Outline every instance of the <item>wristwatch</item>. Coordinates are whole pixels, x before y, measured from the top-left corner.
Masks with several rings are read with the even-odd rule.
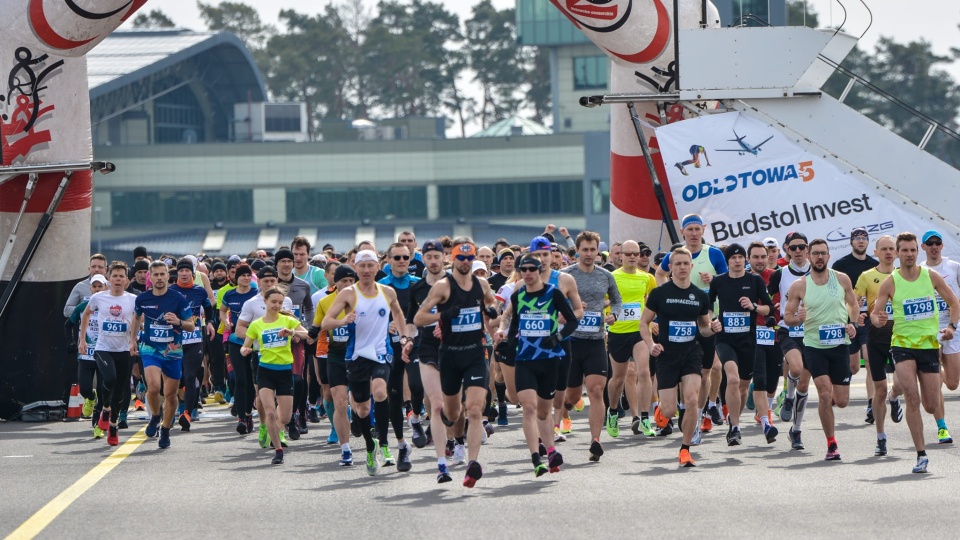
[[[399,343],[400,341],[401,346],[405,346],[409,341],[410,343],[411,338],[407,336],[402,336],[401,335]]]
[[[950,322],[949,325],[953,330],[957,330],[958,328],[958,327],[957,323]]]

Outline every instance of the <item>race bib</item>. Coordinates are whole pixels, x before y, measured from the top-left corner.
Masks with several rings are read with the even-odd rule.
[[[761,345],[768,346],[774,345],[775,341],[775,333],[773,329],[769,327],[763,326],[757,326],[756,329],[756,339],[757,345]]]
[[[637,302],[635,303],[629,303],[623,304],[622,309],[622,321],[639,321],[641,317],[642,307],[641,303]]]
[[[798,338],[802,338],[804,335],[804,325],[803,324],[796,326],[788,326],[788,333],[789,337]]]
[[[347,326],[342,326],[333,329],[331,333],[332,341],[336,343],[347,343],[349,340],[349,332]]]
[[[921,298],[907,299],[902,302],[905,321],[912,321],[928,319],[934,316],[935,305],[935,300],[930,297]]]
[[[303,322],[302,314],[302,310],[300,306],[298,306],[293,308],[293,316],[297,319]]]
[[[196,328],[192,331],[182,331],[182,344],[187,345],[185,344],[201,343],[203,340],[203,335],[202,330],[203,328],[198,321]]]
[[[521,337],[530,338],[546,337],[550,335],[552,323],[550,316],[546,313],[521,313],[519,319],[519,333]]]
[[[479,305],[474,307],[461,308],[458,316],[451,322],[451,332],[458,333],[476,331],[481,330],[481,314]]]
[[[430,311],[429,313],[434,314],[438,313],[437,312],[437,308],[435,305]],[[435,322],[425,325],[425,328],[430,327],[436,326],[438,322]]]
[[[949,306],[938,293],[934,295],[936,300],[939,313],[942,315],[949,313]]]
[[[101,327],[100,334],[106,336],[122,336],[127,334],[128,328],[126,321],[103,321]]]
[[[579,321],[577,331],[588,333],[596,333],[600,332],[602,319],[602,314],[599,312],[584,312],[583,316]]]
[[[670,321],[668,331],[668,338],[669,342],[682,343],[694,341],[697,330],[697,323],[694,321]]]
[[[281,329],[277,328],[264,331],[261,337],[262,345],[262,349],[268,349],[284,347],[289,343],[289,337],[281,337],[279,333]]]
[[[749,332],[750,326],[750,312],[723,312],[722,315],[723,330],[727,333],[745,333]]]
[[[173,326],[168,324],[161,324],[154,322],[149,325],[150,341],[154,343],[170,343],[174,341]]]
[[[863,313],[867,312],[867,301],[865,297],[861,297],[860,300],[860,312]]]
[[[827,325],[820,325],[818,329],[819,335],[819,341],[821,345],[828,346],[843,345],[846,341],[846,335],[845,324],[829,324]]]
[[[399,343],[400,341],[401,336],[398,334],[391,334],[390,337],[391,343]]]
[[[885,311],[887,315],[892,317],[893,313],[892,302],[888,300],[885,306]]]

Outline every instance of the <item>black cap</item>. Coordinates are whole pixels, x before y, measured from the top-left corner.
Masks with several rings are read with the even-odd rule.
[[[545,232],[541,235],[552,243],[556,242],[555,241],[555,238],[553,234],[548,232]]]
[[[428,240],[421,245],[421,253],[424,254],[431,251],[436,251],[444,254],[444,250],[442,244],[438,240],[432,239]]]
[[[321,250],[321,251],[325,251],[329,250],[331,251],[335,251],[335,249],[333,245],[328,243],[326,244],[324,244]]]
[[[281,260],[286,259],[294,260],[294,256],[291,250],[287,249],[280,249],[275,253],[274,258],[275,261],[278,262]]]
[[[735,255],[741,255],[745,257],[747,256],[745,248],[741,245],[737,243],[733,243],[728,245],[724,253],[726,261],[729,261]]]
[[[250,265],[252,270],[255,271],[260,272],[258,271],[266,266],[266,262],[262,260],[256,259]]]
[[[195,272],[192,262],[189,259],[183,258],[177,262],[176,268],[178,272],[182,269],[187,269],[191,271],[191,272]]]
[[[344,264],[340,264],[335,271],[334,278],[334,282],[337,282],[345,278],[352,278],[357,281],[358,277],[354,269],[350,265]]]
[[[236,264],[235,278],[238,279],[243,275],[252,275],[252,270],[250,266],[244,263],[244,264]]]
[[[135,259],[139,257],[143,257],[144,258],[148,257],[148,252],[146,247],[142,246],[136,246],[133,251],[133,256]]]
[[[808,242],[807,237],[803,233],[792,231],[786,235],[784,244],[789,244],[792,240],[797,239],[801,239],[805,242]]]
[[[226,272],[227,268],[226,264],[221,261],[218,261],[214,263],[213,264],[211,268],[211,272],[213,272],[217,270],[222,270]]]
[[[264,265],[263,267],[258,270],[257,277],[259,279],[263,279],[267,277],[279,278],[277,270],[273,267]]]
[[[133,268],[134,272],[141,271],[141,270],[145,271],[149,271],[149,263],[146,259],[141,259],[135,263]]]
[[[529,255],[525,255],[516,266],[518,268],[522,267],[525,265],[530,265],[534,266],[538,269],[542,267],[542,263],[540,259],[536,257]]]

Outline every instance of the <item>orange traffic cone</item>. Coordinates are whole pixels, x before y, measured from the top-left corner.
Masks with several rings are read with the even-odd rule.
[[[67,410],[67,414],[64,420],[67,421],[79,421],[81,417],[82,399],[79,393],[79,388],[77,384],[72,384],[71,389],[70,396]]]

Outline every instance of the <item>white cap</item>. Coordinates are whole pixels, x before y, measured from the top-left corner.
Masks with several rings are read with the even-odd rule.
[[[763,239],[762,244],[767,247],[779,247],[779,245],[776,239],[772,237],[768,237]]]
[[[489,272],[484,262],[480,260],[474,260],[472,266],[471,273],[478,272],[476,271],[481,270]]]
[[[192,264],[195,271],[197,269],[198,261],[197,257],[193,255],[187,255],[183,258],[189,259]]]
[[[104,276],[100,274],[95,275],[90,278],[91,284],[95,282],[101,283],[101,284],[105,286],[109,284],[107,280]]]
[[[367,261],[370,261],[378,263],[379,259],[375,251],[369,250],[362,250],[357,253],[354,260],[356,264]]]

